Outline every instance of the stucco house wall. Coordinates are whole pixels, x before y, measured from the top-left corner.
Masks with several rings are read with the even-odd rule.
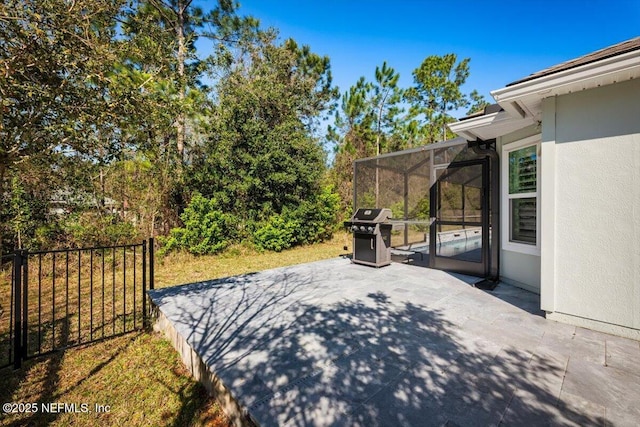
[[[640,329],[640,95],[640,80],[632,80],[550,98],[543,100],[541,161],[541,305],[551,318],[574,317],[573,323],[581,319],[594,329],[608,330],[607,326]]]

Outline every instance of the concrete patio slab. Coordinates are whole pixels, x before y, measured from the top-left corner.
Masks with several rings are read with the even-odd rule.
[[[639,342],[548,321],[539,310],[539,296],[501,283],[493,292],[479,290],[471,285],[477,279],[398,263],[378,269],[352,264],[348,259],[338,258],[229,278],[150,291],[150,296],[158,311],[158,327],[167,334],[196,378],[217,394],[235,425],[337,426],[496,425],[639,425],[640,417]]]

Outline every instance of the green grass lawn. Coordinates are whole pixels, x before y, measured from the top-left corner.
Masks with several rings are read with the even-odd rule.
[[[228,422],[213,399],[209,398],[204,388],[190,377],[170,344],[158,334],[149,331],[132,333],[86,346],[73,348],[50,356],[27,361],[20,370],[6,369],[0,371],[0,402],[35,403],[41,409],[43,403],[57,403],[76,404],[81,411],[81,404],[87,404],[91,413],[46,413],[0,414],[0,426],[37,425],[86,425],[117,426],[202,425],[227,426]],[[155,283],[158,288],[194,282],[335,257],[344,253],[343,245],[351,246],[350,236],[340,232],[329,242],[296,248],[278,253],[268,252],[260,253],[241,247],[233,248],[223,255],[199,257],[183,254],[173,254],[157,260]],[[109,406],[108,412],[96,413],[95,405]]]

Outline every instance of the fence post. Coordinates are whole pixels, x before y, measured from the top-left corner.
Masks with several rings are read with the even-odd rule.
[[[149,239],[149,264],[150,270],[149,285],[150,283],[149,289],[152,290],[154,289],[154,238],[152,237],[150,238]]]
[[[22,308],[23,312],[22,317],[22,325],[23,329],[22,336],[22,358],[26,360],[28,353],[28,320],[29,316],[28,303],[28,261],[29,255],[28,250],[22,250],[21,257],[21,262],[23,270],[22,277],[22,285],[23,295]]]
[[[21,367],[22,353],[21,349],[22,341],[22,329],[21,318],[22,312],[21,305],[22,299],[21,295],[22,289],[22,260],[21,251],[15,250],[13,256],[14,279],[13,283],[14,289],[14,332],[13,355],[14,369],[18,369]]]
[[[146,283],[147,277],[146,273],[147,267],[147,244],[146,240],[143,240],[142,245],[142,303],[143,311],[142,309],[143,323],[143,328],[147,326],[147,312],[146,291]]]

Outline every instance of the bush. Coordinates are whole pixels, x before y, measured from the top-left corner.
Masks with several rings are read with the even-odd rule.
[[[298,230],[297,243],[301,244],[305,244],[324,241],[332,237],[335,230],[338,211],[340,203],[340,198],[338,194],[333,192],[333,188],[329,186],[323,188],[320,194],[310,201],[304,201],[292,212],[293,218],[300,226]]]
[[[330,187],[326,187],[316,196],[312,200],[304,201],[294,209],[284,208],[281,214],[271,216],[268,221],[254,231],[254,243],[261,249],[279,251],[286,249],[298,244],[305,244],[323,241],[331,238],[336,226],[336,220],[340,202],[339,195]]]
[[[254,234],[254,241],[258,248],[265,250],[272,250],[278,252],[291,247],[296,243],[295,235],[296,231],[299,227],[297,221],[290,218],[285,218],[288,216],[286,212],[281,215],[272,215],[267,222],[256,230]]]
[[[208,199],[196,192],[180,217],[185,227],[173,228],[166,239],[162,239],[163,247],[160,253],[167,253],[173,250],[182,249],[196,255],[214,254],[226,248],[236,236],[237,226],[237,220],[233,215],[223,212],[217,208],[218,204],[215,198]]]
[[[52,239],[56,239],[60,243],[64,244],[63,240],[66,233],[67,243],[78,247],[95,246],[102,246],[128,244],[140,238],[133,224],[121,220],[119,216],[115,215],[102,215],[96,212],[85,212],[70,220],[65,222],[62,226],[63,230],[55,226],[45,227],[38,228],[36,235],[39,241],[43,244],[51,244]]]

